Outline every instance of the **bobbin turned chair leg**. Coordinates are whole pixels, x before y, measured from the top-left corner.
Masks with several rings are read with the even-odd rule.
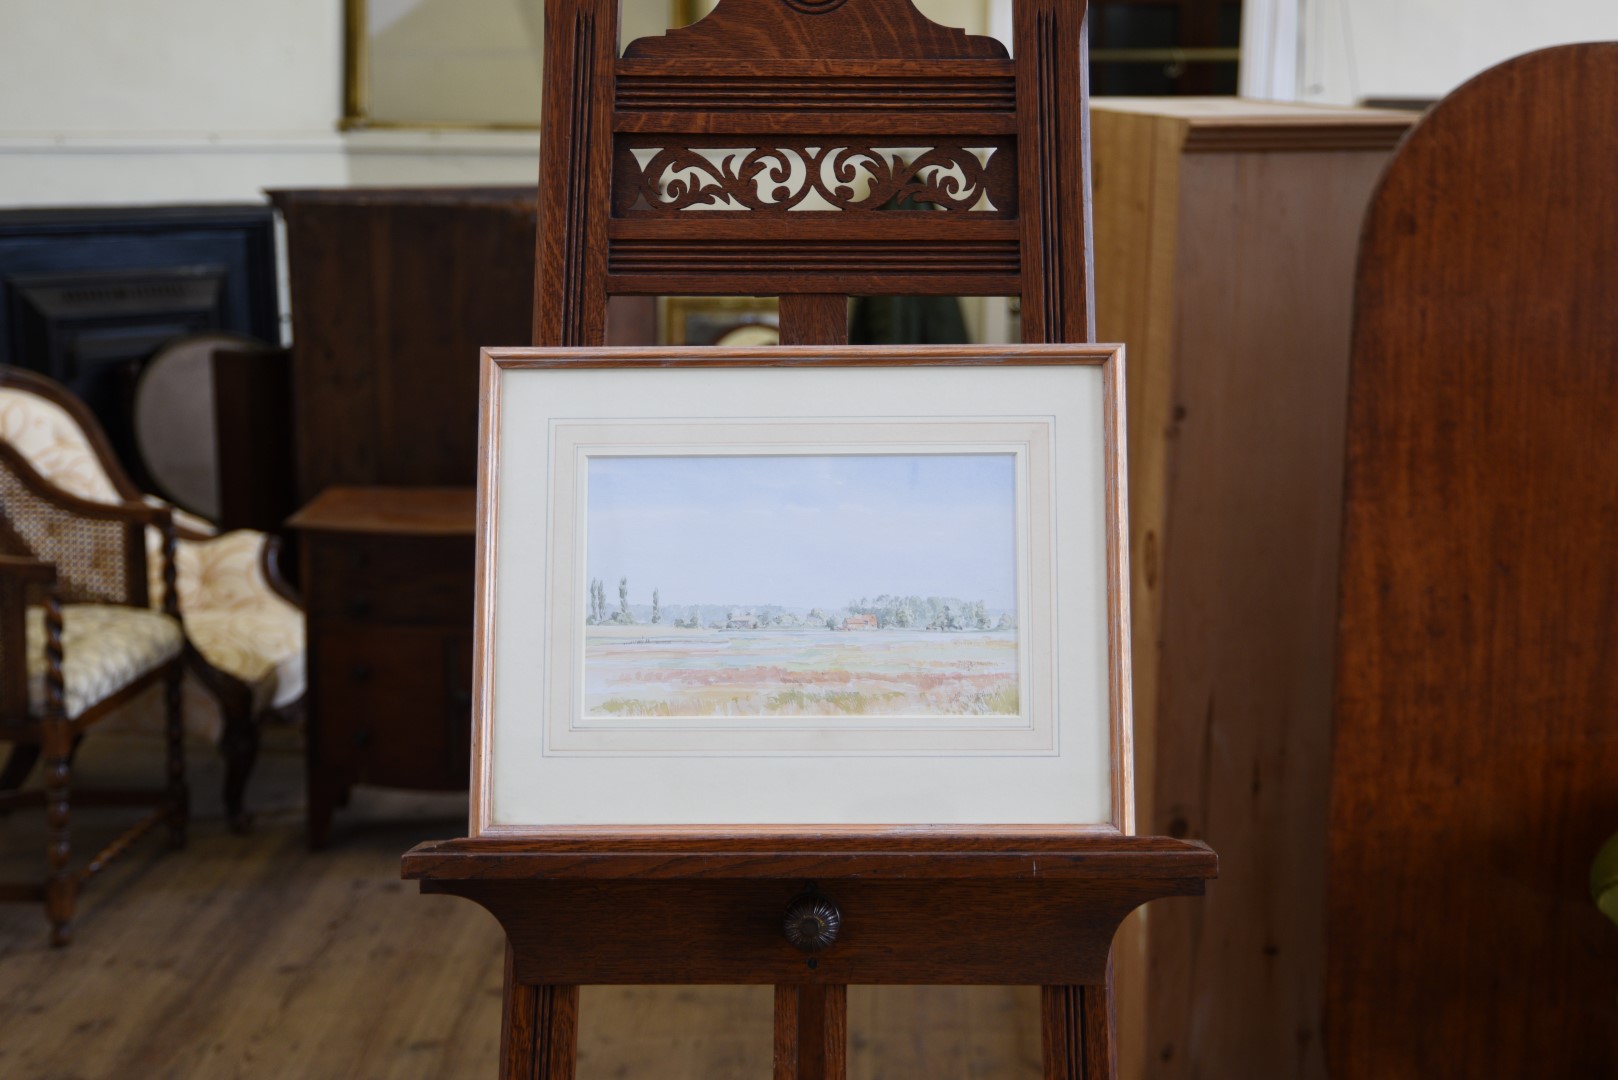
[[[185,775],[182,693],[185,665],[183,652],[169,664],[165,677],[168,820],[170,849],[177,849],[185,846],[188,812],[188,794]],[[177,540],[172,514],[160,523],[162,556],[163,612],[178,623],[181,619],[178,587]]]
[[[178,849],[186,846],[189,800],[185,774],[184,740],[182,698],[183,667],[176,661],[165,679],[165,718],[169,843],[170,848]]]
[[[68,868],[71,851],[69,831],[72,740],[68,720],[58,714],[43,721],[45,802],[47,823],[46,856],[48,872],[45,888],[46,915],[51,925],[51,945],[60,947],[70,941],[69,928],[75,906],[77,883]]]
[[[39,736],[45,761],[46,857],[48,872],[45,887],[46,914],[51,926],[51,944],[58,947],[67,944],[77,891],[77,880],[68,870],[71,849],[69,833],[71,768],[74,744],[70,722],[66,716],[62,642],[63,622],[60,598],[53,588],[45,598],[46,659],[45,698]]]

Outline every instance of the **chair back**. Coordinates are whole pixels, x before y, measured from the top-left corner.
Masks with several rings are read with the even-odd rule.
[[[103,431],[85,405],[62,386],[46,377],[20,368],[0,365],[0,441],[12,446],[42,476],[54,486],[86,500],[107,503],[138,501],[142,494],[118,462]]]
[[[215,408],[214,353],[219,350],[252,348],[258,343],[236,334],[209,332],[179,337],[162,346],[142,369],[136,388],[133,414],[135,441],[147,474],[166,500],[212,522],[221,518],[220,441]]]
[[[53,564],[56,569],[59,596],[64,603],[87,602],[148,606],[146,526],[165,512],[150,507],[92,501],[62,490],[41,474],[9,442],[0,442],[0,555],[19,556]]]

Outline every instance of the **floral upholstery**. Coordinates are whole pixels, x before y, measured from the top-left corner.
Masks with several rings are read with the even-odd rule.
[[[181,610],[188,639],[208,663],[249,686],[255,711],[289,704],[303,695],[304,620],[301,610],[274,591],[264,573],[264,534],[240,531],[201,540],[180,540],[176,557]],[[0,438],[20,451],[43,476],[70,493],[98,502],[123,501],[86,435],[72,415],[55,402],[18,387],[0,386]],[[224,728],[218,700],[193,676],[188,675],[184,696],[186,727],[191,734],[217,743]],[[162,694],[156,687],[133,701],[106,723],[152,730],[162,730]],[[151,529],[148,540],[151,604],[159,609],[163,599],[161,536]],[[210,524],[176,509],[176,524],[195,533],[213,533]]]
[[[159,612],[120,605],[70,604],[62,608],[64,706],[70,719],[180,654],[185,640],[178,621]],[[26,629],[30,713],[42,716],[46,694],[45,618],[43,609],[35,607],[27,612]]]
[[[180,543],[177,558],[181,609],[188,637],[210,664],[245,683],[254,690],[256,708],[280,708],[300,698],[304,688],[304,621],[302,612],[275,592],[265,575],[265,534],[241,529],[207,541]]]
[[[88,438],[72,416],[58,404],[17,388],[0,387],[0,439],[18,450],[40,474],[65,491],[93,501],[106,503],[123,501],[103,468]]]

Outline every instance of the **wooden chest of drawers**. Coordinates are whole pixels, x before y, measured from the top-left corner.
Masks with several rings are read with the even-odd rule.
[[[301,533],[308,630],[308,842],[313,849],[325,844],[335,808],[345,804],[355,783],[418,789],[459,790],[468,786],[474,575],[475,496],[470,488],[329,488],[288,522]]]

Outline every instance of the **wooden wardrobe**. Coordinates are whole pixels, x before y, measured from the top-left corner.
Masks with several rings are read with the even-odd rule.
[[[1416,114],[1205,98],[1097,99],[1092,112],[1098,338],[1127,342],[1138,829],[1204,840],[1220,852],[1224,872],[1204,900],[1155,903],[1126,928],[1117,949],[1121,1073],[1124,1077],[1323,1080],[1320,1035],[1331,670],[1354,262],[1361,222],[1377,179]]]

